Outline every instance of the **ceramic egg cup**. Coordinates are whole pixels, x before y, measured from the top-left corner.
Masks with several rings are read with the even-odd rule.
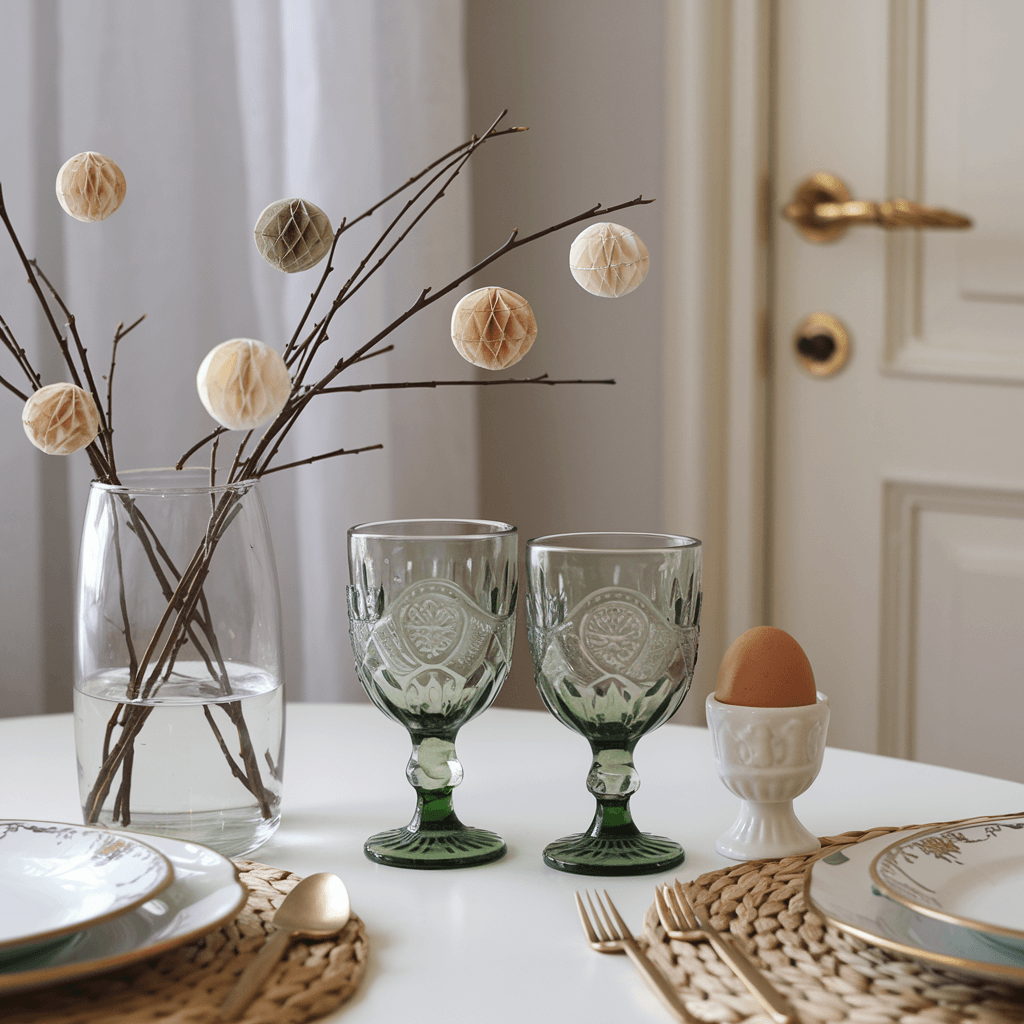
[[[741,706],[721,703],[711,693],[706,700],[707,719],[711,735],[716,769],[724,784],[742,801],[736,822],[716,841],[716,850],[722,855],[740,861],[778,858],[809,853],[820,848],[820,841],[801,824],[793,811],[793,799],[805,791],[818,775],[822,762],[830,710],[828,698],[818,691],[816,704],[794,707],[772,708]]]

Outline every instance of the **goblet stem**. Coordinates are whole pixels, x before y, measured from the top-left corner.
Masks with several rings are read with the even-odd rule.
[[[550,867],[573,873],[593,875],[628,875],[660,872],[676,866],[684,860],[683,847],[671,840],[641,832],[633,822],[628,801],[641,785],[632,758],[634,743],[611,748],[592,742],[594,760],[587,778],[587,786],[597,803],[594,819],[586,832],[566,837],[548,845],[544,851],[544,860]]]
[[[416,793],[417,801],[413,817],[407,826],[376,834],[366,841],[363,850],[369,859],[392,866],[418,868],[452,868],[488,863],[503,856],[507,848],[501,837],[490,831],[468,827],[461,822],[454,811],[452,794],[455,787],[462,781],[463,771],[454,747],[455,732],[442,737],[413,734],[413,750],[405,772]]]
[[[615,799],[598,797],[595,817],[586,833],[596,839],[635,837],[641,834],[633,821],[629,807],[629,796],[624,799]]]

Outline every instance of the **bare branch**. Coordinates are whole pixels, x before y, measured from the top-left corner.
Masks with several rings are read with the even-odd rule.
[[[24,402],[28,401],[29,396],[25,394],[18,388],[0,375],[0,385],[6,388],[17,396]]]
[[[262,471],[261,476],[287,469],[310,464],[326,459],[342,455],[356,454],[373,450],[383,449],[383,444],[375,444],[353,449],[341,449],[285,464]]]
[[[220,426],[204,437],[184,453],[175,465],[175,470],[182,470],[188,459],[208,443],[227,431],[227,427]]]
[[[542,384],[551,386],[573,384],[598,384],[613,385],[617,382],[613,379],[550,379],[546,373],[532,378],[513,378],[400,382],[383,382],[324,388],[319,390],[316,394],[331,394],[347,392],[356,392],[410,388],[430,388],[460,386],[486,386],[532,384]]]

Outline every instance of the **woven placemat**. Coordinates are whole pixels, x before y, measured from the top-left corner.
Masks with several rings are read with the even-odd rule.
[[[706,908],[714,925],[742,946],[795,1007],[802,1023],[851,1021],[861,1024],[951,1024],[966,1019],[988,1024],[1024,1022],[1024,990],[997,982],[986,982],[896,956],[825,924],[806,904],[803,893],[805,875],[814,861],[850,845],[919,825],[883,828],[822,838],[822,849],[812,854],[776,860],[753,861],[707,873],[684,886],[693,902]],[[698,1019],[729,1024],[743,1021],[772,1022],[707,942],[669,941],[652,905],[645,915],[643,933],[651,955],[680,992],[687,1007]]]
[[[288,892],[301,880],[301,876],[252,861],[234,861],[250,894],[246,905],[233,922],[197,941],[181,947],[155,959],[121,970],[71,983],[3,998],[0,1019],[6,1024],[144,1024],[157,1020],[164,1024],[216,1024],[219,1008],[237,978],[265,941],[271,929],[268,922]],[[334,939],[319,942],[295,940],[257,998],[240,1019],[241,1024],[304,1024],[332,1012],[355,992],[365,972],[368,944],[363,922],[354,914],[345,929]]]

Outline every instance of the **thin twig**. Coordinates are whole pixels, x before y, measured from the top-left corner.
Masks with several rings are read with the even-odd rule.
[[[0,385],[6,388],[20,398],[23,402],[27,402],[29,397],[21,391],[4,377],[0,376]]]
[[[266,475],[283,470],[313,463],[326,459],[342,455],[357,454],[372,450],[383,449],[383,444],[376,444],[353,449],[340,449],[282,465],[266,470],[262,475]]]
[[[195,444],[183,454],[175,465],[175,469],[179,471],[183,469],[185,464],[189,458],[207,444],[226,432],[227,428],[223,426],[219,426]]]
[[[93,376],[86,349],[78,332],[76,318],[66,305],[59,293],[39,266],[37,260],[33,259],[30,262],[35,271],[51,293],[67,320],[67,326],[75,343],[89,389],[95,403],[100,423],[100,435],[103,439],[108,464],[113,471],[114,462],[111,438],[101,397]]]
[[[110,369],[107,379],[107,425],[112,439],[113,431],[113,407],[112,403],[113,383],[118,346],[121,340],[145,319],[147,314],[143,314],[125,329],[123,321],[118,322],[113,340]]]
[[[317,394],[331,394],[347,392],[356,392],[410,388],[430,388],[460,386],[488,386],[520,384],[543,384],[547,385],[592,384],[615,385],[615,379],[551,379],[547,373],[530,378],[513,378],[400,382],[383,382],[323,388]]]

